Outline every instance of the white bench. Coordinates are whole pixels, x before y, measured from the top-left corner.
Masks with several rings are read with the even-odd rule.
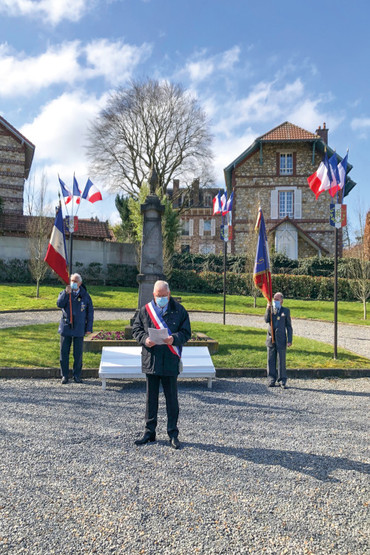
[[[141,346],[136,347],[103,347],[99,371],[99,376],[102,381],[102,388],[106,390],[106,379],[145,379],[145,375],[141,370]],[[204,377],[208,379],[208,388],[212,388],[212,380],[215,376],[215,369],[207,347],[197,347],[185,346],[182,351],[183,372],[178,376],[181,378],[202,378]]]

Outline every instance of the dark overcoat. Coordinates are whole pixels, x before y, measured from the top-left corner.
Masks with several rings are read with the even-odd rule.
[[[148,328],[155,327],[144,305],[139,311],[133,324],[133,336],[142,347],[142,371],[147,374],[151,374],[167,376],[174,376],[179,374],[179,357],[172,352],[167,345],[156,345],[150,348],[145,345],[145,341],[149,336]],[[181,347],[191,338],[191,329],[189,317],[185,308],[179,303],[170,297],[167,310],[163,317],[174,339],[173,346]]]
[[[70,296],[64,289],[59,295],[57,301],[57,306],[62,309],[62,314],[58,330],[59,333],[63,336],[83,337],[88,332],[93,332],[93,325],[94,313],[92,301],[90,296],[87,292],[85,287],[82,284],[77,295],[72,292],[72,306],[73,326],[70,325]]]

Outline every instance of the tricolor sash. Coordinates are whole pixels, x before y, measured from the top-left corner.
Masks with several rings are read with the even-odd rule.
[[[169,335],[173,335],[170,329],[164,320],[160,313],[159,309],[153,300],[151,302],[145,305],[145,307],[152,322],[157,329],[167,329]],[[181,354],[182,348],[172,345],[167,345],[171,352],[177,356],[181,359]]]

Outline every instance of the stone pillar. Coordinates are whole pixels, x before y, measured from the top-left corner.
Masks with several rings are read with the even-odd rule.
[[[155,281],[165,279],[163,272],[162,228],[161,225],[161,219],[164,211],[164,207],[160,202],[158,196],[154,194],[147,195],[145,203],[141,207],[141,211],[144,215],[143,231],[141,251],[140,272],[137,277],[139,285],[139,290],[138,307],[139,309],[146,304],[152,299],[153,288]]]

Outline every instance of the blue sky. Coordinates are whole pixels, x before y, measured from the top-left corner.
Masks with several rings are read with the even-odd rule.
[[[369,5],[366,0],[328,2],[324,0],[265,0],[261,2],[237,0],[0,0],[0,114],[36,145],[33,170],[36,177],[44,170],[48,178],[50,202],[55,203],[58,190],[57,173],[70,185],[74,171],[81,187],[89,174],[85,151],[87,126],[104,106],[110,90],[128,84],[129,80],[149,77],[179,82],[195,94],[208,115],[214,140],[216,186],[224,187],[223,169],[253,142],[255,138],[287,120],[312,132],[325,121],[329,130],[329,145],[343,156],[349,147],[349,161],[354,166],[350,176],[358,184],[347,198],[351,226],[356,229],[359,210],[370,210],[370,190],[368,174],[370,145]],[[95,216],[115,222],[119,218],[114,206],[114,194],[103,190],[104,200],[93,205],[83,201],[78,214],[82,217]],[[102,185],[91,175],[97,187]]]

